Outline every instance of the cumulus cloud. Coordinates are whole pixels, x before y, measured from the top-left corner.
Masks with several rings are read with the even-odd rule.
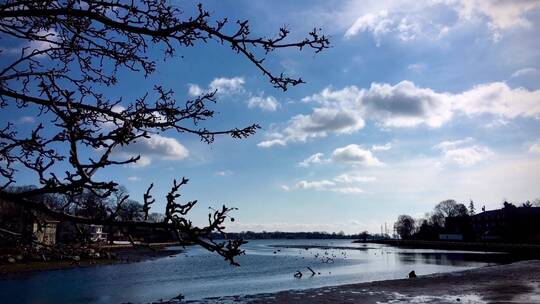
[[[313,164],[319,164],[329,161],[325,159],[324,158],[324,154],[322,153],[315,153],[302,161],[302,162],[299,163],[299,166],[304,167],[308,167]]]
[[[376,13],[370,13],[360,16],[353,24],[344,34],[345,38],[349,38],[358,34],[364,32],[368,31],[372,33],[376,39],[378,44],[380,44],[380,36],[391,31],[394,21],[388,17],[388,11],[382,10]]]
[[[440,127],[443,123],[448,121],[452,116],[450,98],[448,94],[444,93],[437,93],[430,89],[420,88],[410,81],[403,81],[393,86],[388,84],[379,84],[375,83],[371,85],[370,89],[363,92],[362,103],[365,112],[371,117],[377,120],[386,126],[397,127],[409,127],[421,124],[425,124],[431,127]]]
[[[469,137],[468,138],[451,141],[444,141],[434,146],[434,148],[440,150],[442,153],[443,158],[445,162],[454,163],[463,167],[469,167],[490,157],[494,154],[489,148],[474,143],[474,139]]]
[[[244,87],[245,82],[244,78],[240,77],[227,78],[225,77],[219,77],[221,78],[216,78],[211,81],[208,88],[212,91],[217,90],[221,94],[227,94],[240,93],[244,91]]]
[[[374,156],[370,150],[362,148],[360,145],[352,144],[347,146],[338,148],[334,150],[329,158],[325,158],[323,153],[316,153],[308,157],[299,163],[299,166],[304,167],[308,167],[315,164],[320,164],[332,162],[335,163],[346,163],[355,165],[368,166],[374,167],[383,165],[384,164]]]
[[[274,96],[265,96],[267,97],[259,96],[253,96],[248,99],[248,108],[259,108],[265,111],[276,111],[281,105]]]
[[[335,149],[332,154],[331,158],[333,162],[349,163],[352,164],[366,166],[379,166],[383,165],[372,153],[371,151],[364,149],[360,146],[355,144],[352,144],[347,146]]]
[[[505,82],[493,82],[495,83],[484,84],[476,86],[470,90],[464,92],[453,96],[453,101],[455,110],[460,111],[468,115],[491,114],[504,118],[511,119],[518,117],[528,117],[540,119],[540,90],[532,91],[522,88],[510,88]]]
[[[259,147],[267,148],[277,145],[285,145],[290,142],[305,142],[309,139],[321,137],[325,137],[332,133],[337,134],[349,134],[364,127],[364,121],[358,113],[348,112],[343,109],[323,108],[316,108],[308,115],[300,114],[293,117],[289,120],[286,127],[279,133],[274,133],[271,137],[277,137],[259,143]]]
[[[157,134],[153,134],[148,138],[142,138],[126,146],[121,147],[115,151],[115,154],[125,157],[141,155],[138,162],[133,165],[136,167],[143,167],[149,165],[154,159],[165,160],[181,160],[187,158],[189,155],[189,151],[179,142],[174,138],[162,136]]]
[[[368,119],[383,127],[397,128],[402,127],[413,127],[424,125],[433,128],[438,128],[449,121],[457,114],[472,116],[483,114],[490,114],[499,119],[512,119],[518,117],[540,118],[540,90],[532,91],[521,87],[512,88],[503,82],[497,82],[478,85],[469,90],[456,94],[444,92],[437,92],[429,88],[422,88],[409,81],[405,80],[394,85],[374,83],[367,89],[362,89],[353,85],[340,89],[325,88],[319,93],[303,98],[302,102],[318,104],[310,114],[299,114],[292,117],[280,131],[271,133],[268,139],[258,146],[269,147],[276,145],[285,145],[291,142],[304,142],[310,139],[328,136],[330,134],[350,134],[363,128]]]
[[[224,77],[214,78],[208,85],[208,88],[204,89],[200,86],[196,84],[188,84],[188,94],[193,97],[198,96],[206,92],[210,92],[217,91],[217,94],[225,95],[230,94],[238,94],[246,92],[244,88],[245,81],[243,77],[234,77],[230,78]]]

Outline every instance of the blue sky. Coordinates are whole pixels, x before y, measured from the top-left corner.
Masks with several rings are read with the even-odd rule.
[[[191,178],[182,195],[186,199],[198,199],[200,203],[193,214],[194,223],[204,223],[207,206],[216,207],[225,204],[239,208],[234,216],[237,220],[229,226],[230,230],[342,231],[356,233],[364,230],[377,231],[386,221],[390,226],[400,213],[421,216],[441,200],[452,198],[464,203],[473,198],[478,207],[495,208],[504,200],[519,202],[540,197],[540,41],[540,1],[486,1],[478,0],[414,1],[245,1],[202,2],[217,17],[249,19],[255,34],[273,35],[280,26],[287,25],[295,38],[301,38],[315,26],[331,36],[332,48],[316,55],[309,51],[284,50],[273,53],[266,62],[273,71],[302,77],[307,83],[284,92],[277,90],[246,60],[215,42],[177,50],[182,57],[160,62],[156,73],[148,79],[122,71],[119,85],[106,91],[113,96],[121,96],[125,102],[141,96],[156,83],[173,89],[179,99],[208,90],[218,89],[217,116],[204,126],[222,129],[259,123],[263,129],[245,141],[219,137],[213,145],[201,144],[197,138],[167,132],[122,151],[117,155],[141,154],[143,160],[135,166],[119,167],[100,173],[100,179],[115,178],[128,188],[134,199],[142,199],[142,194],[151,181],[155,184],[156,211],[163,211],[165,194],[173,179],[185,176]],[[40,120],[29,113],[4,112],[1,119],[15,121],[21,129],[30,127]],[[190,2],[181,2],[182,7],[190,8]],[[23,181],[31,181],[30,177],[21,174]]]

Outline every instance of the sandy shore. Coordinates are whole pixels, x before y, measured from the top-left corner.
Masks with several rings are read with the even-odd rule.
[[[446,303],[540,303],[540,260],[531,260],[496,266],[486,267],[458,272],[420,276],[416,278],[373,282],[295,291],[296,290],[286,291],[270,294],[264,294],[245,296],[236,296],[208,299],[201,301],[190,301],[181,303],[302,303],[308,304],[327,303]]]

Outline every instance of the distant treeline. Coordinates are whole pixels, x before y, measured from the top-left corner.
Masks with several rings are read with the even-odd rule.
[[[265,231],[261,232],[245,231],[247,232],[229,233],[226,234],[227,238],[257,239],[357,239],[364,238],[364,233],[354,234],[348,235],[342,232],[337,233],[319,232],[278,232],[280,231],[272,232],[267,232]],[[216,238],[223,238],[223,236],[217,234],[213,236]]]

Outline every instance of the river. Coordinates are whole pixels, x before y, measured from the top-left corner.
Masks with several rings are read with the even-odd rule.
[[[209,253],[198,247],[187,247],[183,253],[159,259],[129,264],[106,265],[94,267],[27,273],[0,277],[0,303],[36,304],[81,303],[117,304],[122,303],[146,303],[163,299],[170,299],[182,293],[188,300],[230,295],[262,293],[293,289],[301,289],[390,279],[405,278],[412,269],[419,275],[462,270],[508,262],[510,257],[500,253],[492,253],[399,248],[376,244],[355,244],[348,240],[254,240],[245,245],[246,254],[238,259],[239,267],[231,266],[215,254]],[[302,271],[302,278],[293,277],[297,271]],[[312,268],[317,274],[312,277],[308,267]]]

